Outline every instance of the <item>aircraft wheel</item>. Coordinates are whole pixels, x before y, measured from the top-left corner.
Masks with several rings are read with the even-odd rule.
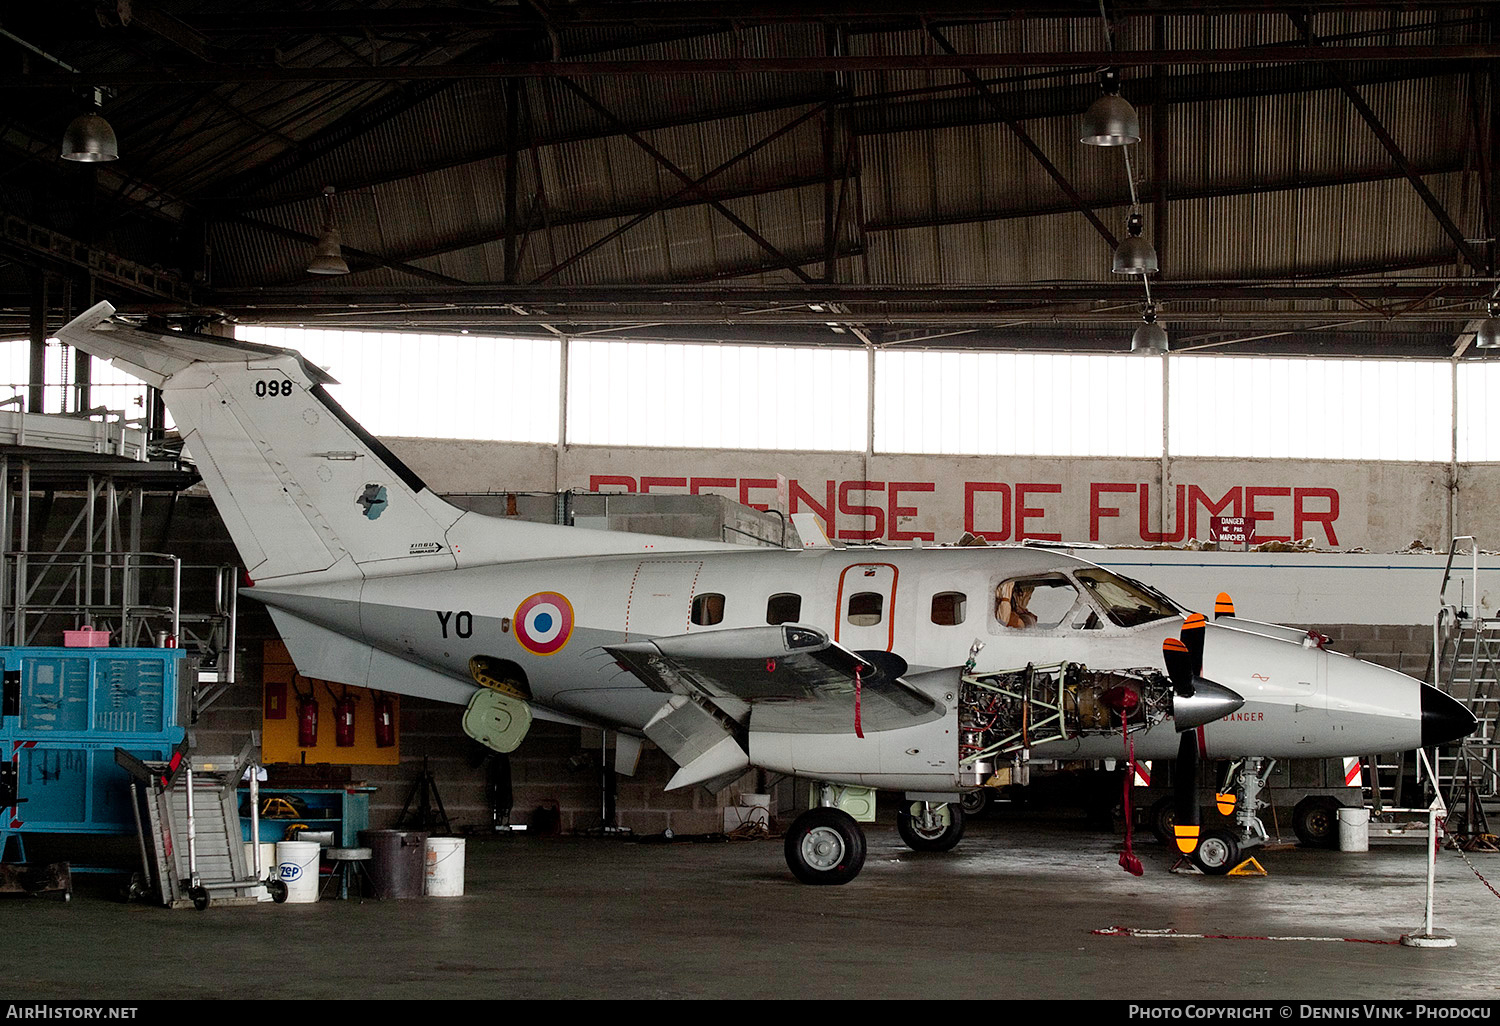
[[[1175,814],[1174,799],[1169,796],[1158,800],[1151,805],[1148,814],[1148,820],[1151,831],[1162,844],[1175,848]]]
[[[897,820],[898,832],[907,846],[916,851],[939,852],[949,851],[959,843],[964,831],[964,810],[956,803],[949,803],[932,806],[930,816],[924,818],[924,807],[930,804],[918,801],[906,803],[898,809]]]
[[[992,796],[988,788],[981,787],[975,790],[964,793],[961,800],[962,811],[966,817],[977,818],[985,814],[989,809],[992,803]]]
[[[866,836],[853,818],[841,810],[828,807],[817,807],[805,812],[794,821],[786,836],[784,849],[787,864],[799,881],[806,884],[825,885],[844,884],[855,878],[861,870],[866,854]]]
[[[1197,848],[1192,857],[1195,864],[1207,875],[1225,875],[1241,861],[1241,850],[1238,840],[1232,833],[1222,830],[1211,830],[1201,837]]]
[[[1300,842],[1305,846],[1319,848],[1335,848],[1338,840],[1338,827],[1337,814],[1341,804],[1336,799],[1326,796],[1308,796],[1295,806],[1293,814],[1293,828]]]

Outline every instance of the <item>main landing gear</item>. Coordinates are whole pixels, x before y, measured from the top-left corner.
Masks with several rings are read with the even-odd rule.
[[[785,854],[788,865],[799,881],[814,885],[847,883],[859,874],[865,860],[866,840],[863,831],[852,817],[841,810],[830,807],[815,807],[800,815],[788,830],[785,841]]]
[[[787,863],[795,877],[805,884],[834,885],[850,882],[861,871],[866,855],[866,837],[860,825],[848,814],[830,804],[809,809],[795,820],[786,835],[784,850]],[[902,840],[914,851],[947,852],[957,845],[964,832],[964,811],[958,803],[905,800],[897,812],[897,827]]]
[[[897,814],[897,828],[902,839],[913,851],[943,852],[951,850],[961,840],[964,830],[964,811],[958,803],[936,803],[921,801],[903,802]]]

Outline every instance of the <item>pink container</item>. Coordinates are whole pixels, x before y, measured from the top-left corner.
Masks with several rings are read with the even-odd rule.
[[[96,647],[109,647],[110,631],[104,630],[95,630],[87,627],[79,630],[64,630],[64,646],[89,648]]]

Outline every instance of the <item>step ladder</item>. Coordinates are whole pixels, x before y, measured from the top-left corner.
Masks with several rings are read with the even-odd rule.
[[[132,801],[136,812],[143,867],[143,887],[132,887],[132,892],[153,891],[169,909],[193,907],[201,911],[212,905],[256,905],[262,882],[246,867],[236,788],[246,766],[254,759],[255,751],[250,745],[237,757],[187,756],[181,748],[171,762],[142,761],[123,749],[115,749],[116,762],[132,775]]]

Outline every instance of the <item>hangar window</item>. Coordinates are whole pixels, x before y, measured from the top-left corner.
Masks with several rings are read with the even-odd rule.
[[[340,383],[328,386],[329,394],[374,435],[547,443],[557,443],[561,376],[561,346],[556,340],[495,338],[472,335],[448,335],[239,326],[235,337],[248,341],[298,350],[310,363],[327,368]]]
[[[724,595],[715,593],[706,593],[695,596],[692,603],[691,620],[693,624],[703,626],[720,624],[724,618]]]
[[[800,619],[800,613],[802,599],[800,595],[788,593],[780,593],[770,597],[767,603],[766,622],[773,625],[796,622]]]
[[[1162,362],[1123,355],[895,351],[881,350],[876,355],[875,408],[875,447],[882,452],[994,455],[1027,455],[1159,457],[1162,451]]]
[[[943,592],[933,596],[931,606],[931,622],[938,625],[947,626],[961,625],[964,621],[966,614],[966,596],[959,592]]]
[[[883,617],[883,595],[877,592],[863,592],[850,595],[847,612],[847,621],[853,626],[871,626],[879,624]]]
[[[1193,355],[1170,357],[1169,449],[1173,455],[1210,457],[1307,458],[1418,461],[1448,461],[1453,453],[1453,371],[1450,361],[1286,358]]]
[[[575,338],[569,341],[566,439],[569,444],[758,449],[864,451],[869,355],[857,349],[613,341]]]

